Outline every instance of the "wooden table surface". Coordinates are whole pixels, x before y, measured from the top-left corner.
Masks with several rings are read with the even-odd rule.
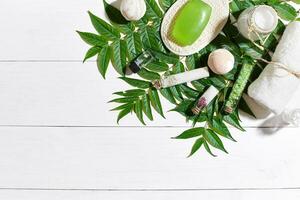
[[[156,116],[156,122],[149,122],[147,127],[141,126],[133,116],[127,117],[117,126],[116,121],[117,114],[109,111],[113,106],[106,103],[112,98],[112,92],[128,88],[123,82],[117,79],[118,75],[110,67],[107,80],[103,80],[99,74],[94,60],[82,65],[82,59],[88,47],[80,39],[74,30],[93,31],[86,11],[90,10],[99,16],[104,17],[102,2],[98,0],[1,0],[0,7],[0,200],[90,200],[175,199],[216,199],[221,200],[279,199],[300,199],[300,129],[283,125],[272,118],[254,120],[246,116],[243,117],[243,124],[247,130],[245,134],[231,128],[237,142],[224,141],[230,155],[215,151],[219,155],[215,159],[202,150],[191,158],[186,158],[193,141],[180,141],[169,139],[190,126],[182,117],[175,113],[170,112],[166,114],[167,120]],[[299,106],[300,90],[290,106]],[[165,111],[172,107],[165,102]]]

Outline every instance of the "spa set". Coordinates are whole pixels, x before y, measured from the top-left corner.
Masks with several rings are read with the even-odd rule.
[[[160,0],[158,5],[155,0],[122,0],[119,4],[111,5],[104,0],[104,5],[110,24],[90,13],[92,23],[98,34],[78,32],[83,40],[92,46],[86,56],[85,60],[97,55],[97,65],[101,75],[105,75],[110,62],[120,75],[120,79],[130,85],[134,89],[113,93],[119,97],[114,99],[110,102],[120,104],[112,110],[119,112],[118,121],[129,113],[135,114],[140,122],[145,124],[145,118],[153,120],[153,111],[164,117],[162,105],[160,98],[164,98],[176,108],[171,110],[177,112],[186,118],[187,122],[191,122],[193,127],[179,135],[177,139],[197,138],[191,152],[192,156],[202,145],[212,156],[211,147],[227,152],[224,147],[220,137],[225,137],[234,141],[227,126],[232,126],[244,130],[240,124],[239,109],[256,118],[242,96],[247,95],[261,107],[271,112],[273,116],[282,116],[285,123],[298,126],[300,122],[300,113],[298,108],[287,108],[289,102],[293,97],[300,83],[300,22],[298,17],[299,11],[295,9],[298,0],[288,2],[284,1],[250,0]]]

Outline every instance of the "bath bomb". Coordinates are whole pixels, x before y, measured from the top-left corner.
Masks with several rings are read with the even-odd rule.
[[[209,56],[208,61],[208,65],[211,70],[215,73],[221,75],[223,75],[229,72],[233,69],[235,60],[233,55],[232,54],[232,53],[225,49],[220,49],[213,51]]]

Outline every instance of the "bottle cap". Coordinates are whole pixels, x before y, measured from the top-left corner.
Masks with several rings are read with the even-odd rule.
[[[131,62],[129,66],[130,70],[134,73],[138,73],[141,69],[139,66],[138,64],[137,66],[137,63],[133,61],[134,62]]]

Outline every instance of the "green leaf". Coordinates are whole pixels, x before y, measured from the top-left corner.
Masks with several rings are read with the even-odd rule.
[[[214,109],[214,105],[215,99],[214,99],[203,109],[207,112],[204,114],[206,114],[208,122],[209,122],[211,123],[213,119],[215,113]]]
[[[173,109],[170,111],[175,111],[185,116],[186,116],[188,111],[189,113],[195,103],[194,101],[187,99],[185,99],[182,101]]]
[[[256,117],[250,108],[247,103],[244,99],[243,96],[240,100],[238,107],[238,108],[251,116],[255,118],[256,118]]]
[[[231,0],[230,7],[231,13],[234,14],[239,13],[245,9],[253,6],[254,4],[248,0],[242,0],[244,1],[238,0],[233,0],[232,2]]]
[[[148,34],[151,44],[152,49],[155,50],[162,51],[160,52],[166,53],[166,50],[163,43],[161,39],[160,32],[159,30],[155,30],[155,27],[151,26],[149,27],[148,28]]]
[[[287,3],[283,2],[281,3],[280,3],[272,5],[275,9],[280,17],[285,20],[290,21],[294,20],[297,16],[297,11],[294,7]]]
[[[179,57],[175,55],[169,55],[161,52],[155,51],[152,50],[152,52],[155,58],[159,59],[162,63],[163,62],[170,64],[175,64],[179,62]]]
[[[121,75],[124,75],[124,73],[126,66],[126,46],[125,41],[121,40],[116,40],[116,41],[112,43],[110,47],[111,49],[111,60],[112,64],[117,72]]]
[[[230,132],[227,127],[222,121],[223,120],[221,120],[214,118],[212,122],[212,124],[209,124],[211,129],[218,134],[222,136],[235,142],[237,141],[234,139],[230,133]]]
[[[178,101],[182,101],[183,99],[183,97],[181,93],[179,88],[177,87],[179,86],[172,86],[174,87],[169,87],[169,88],[172,93],[172,94],[176,100],[177,99]]]
[[[102,48],[98,55],[97,60],[97,66],[99,71],[105,80],[105,75],[109,64],[110,58],[110,51],[108,47],[106,46]]]
[[[142,89],[146,89],[150,87],[151,85],[151,83],[149,82],[137,79],[130,78],[124,77],[120,77],[120,79],[126,82],[130,85],[134,87],[140,88]]]
[[[165,63],[158,61],[154,61],[150,63],[145,67],[148,69],[152,71],[159,72],[164,72],[169,70],[169,66]]]
[[[276,47],[279,42],[282,35],[286,28],[285,24],[280,20],[278,20],[278,23],[276,28],[275,29],[269,36],[265,41],[264,44],[264,46],[266,49],[274,51]]]
[[[201,93],[204,92],[205,86],[201,83],[197,81],[192,81],[191,83],[194,88],[199,92]]]
[[[126,103],[116,107],[110,110],[111,111],[123,110],[128,108],[132,108],[133,104],[131,101],[130,103]]]
[[[160,79],[160,75],[157,73],[149,71],[146,69],[142,68],[138,73],[139,76],[147,80],[155,80]]]
[[[246,131],[245,130],[240,124],[238,118],[235,113],[231,113],[233,114],[223,116],[223,120],[229,124],[242,131]]]
[[[161,10],[157,4],[155,0],[145,0],[147,7],[147,13],[146,11],[145,17],[150,18],[162,18],[163,16],[163,14]]]
[[[131,112],[132,108],[130,107],[128,107],[124,109],[120,111],[120,112],[117,119],[117,123],[119,123],[120,120],[124,117]]]
[[[185,72],[185,68],[183,64],[184,63],[179,62],[175,64],[172,68],[172,72],[173,74],[177,74],[180,73]]]
[[[127,97],[125,98],[117,98],[110,101],[107,103],[113,103],[111,102],[120,103],[130,103],[137,100],[139,98],[135,97]]]
[[[174,138],[176,139],[188,139],[199,136],[203,135],[205,132],[205,128],[201,127],[196,127],[198,128],[193,128],[185,131],[181,134],[178,136]]]
[[[115,24],[116,25],[127,24],[131,23],[125,19],[121,13],[120,10],[111,5],[104,0],[103,1],[104,7],[107,15],[111,22]]]
[[[188,157],[190,157],[196,152],[200,149],[204,142],[203,138],[200,138],[196,140],[194,144]]]
[[[162,95],[164,97],[170,102],[173,104],[177,104],[177,103],[175,99],[172,94],[171,90],[168,88],[163,88],[159,90],[161,91],[160,92]]]
[[[224,88],[226,85],[226,83],[223,77],[219,76],[213,76],[215,77],[211,77],[198,80],[198,82],[202,84],[203,86],[207,87],[211,85],[212,85],[218,89],[220,90]]]
[[[101,51],[101,47],[95,46],[96,47],[91,47],[87,52],[83,61],[84,62],[90,58],[94,57],[96,55]]]
[[[212,146],[216,148],[225,152],[226,153],[228,153],[224,147],[223,143],[222,142],[218,136],[211,130],[210,129],[206,129],[204,133],[203,134],[204,139]]]
[[[146,27],[140,28],[139,34],[140,32],[140,39],[142,42],[143,49],[147,50],[152,48],[151,46],[151,42],[149,37],[148,35],[147,28]]]
[[[145,91],[140,89],[131,89],[133,90],[129,90],[122,92],[117,92],[113,94],[115,94],[120,96],[129,97],[138,97],[145,94]]]
[[[241,49],[244,53],[244,54],[249,56],[255,59],[261,58],[263,56],[264,52],[264,51],[260,49],[252,43],[247,41],[248,42],[240,42],[239,45]]]
[[[126,40],[128,53],[130,55],[128,55],[130,60],[134,59],[135,57],[142,53],[142,43],[140,33],[136,32],[132,33],[131,33],[126,36]]]
[[[143,45],[141,40],[141,36],[140,33],[136,32],[134,32],[133,35],[135,50],[137,55],[141,54],[143,51]]]
[[[165,118],[163,112],[161,104],[157,90],[154,90],[150,89],[149,88],[148,93],[152,107],[164,118]]]
[[[113,27],[112,26],[90,12],[88,12],[89,15],[92,23],[97,32],[102,36],[108,40],[114,40],[119,38],[120,36],[119,32]]]
[[[152,111],[151,109],[149,96],[146,94],[144,94],[142,98],[142,105],[143,111],[145,114],[149,119],[150,120],[152,121],[153,119]]]
[[[165,52],[165,50],[162,44],[160,39],[159,38],[160,36],[156,34],[159,34],[155,32],[152,27],[147,26],[145,27],[140,29],[141,40],[143,45],[144,49],[149,49],[158,51],[163,52]]]
[[[159,4],[164,11],[168,10],[171,6],[176,0],[158,0]]]
[[[217,156],[213,154],[209,146],[205,140],[204,140],[203,144],[206,150],[211,156],[215,157]]]
[[[120,10],[109,4],[104,0],[104,5],[107,17],[108,17],[113,26],[119,31],[125,34],[130,34],[133,30],[134,32],[134,27],[133,23],[126,20],[121,13]]]
[[[145,125],[145,123],[143,119],[143,114],[142,105],[142,101],[139,99],[138,99],[135,104],[135,112],[137,117],[142,124]]]
[[[181,92],[188,98],[191,99],[195,99],[199,96],[199,92],[195,90],[194,90],[191,88],[183,84],[182,84],[177,87],[179,87]]]
[[[194,55],[189,55],[191,56],[187,56],[185,61],[187,66],[189,70],[192,70],[196,68],[195,58]]]
[[[83,41],[84,41],[88,44],[92,46],[99,46],[101,47],[107,44],[106,40],[101,36],[97,35],[93,33],[83,32],[77,31],[78,35],[79,34]]]

